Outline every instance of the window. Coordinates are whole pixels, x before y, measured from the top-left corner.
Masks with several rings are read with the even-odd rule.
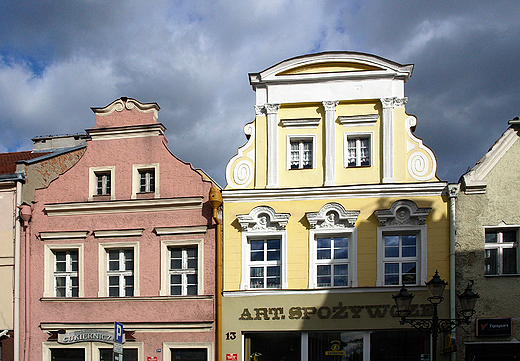
[[[417,239],[416,235],[390,234],[384,234],[384,258],[383,262],[384,272],[384,285],[390,285],[417,284],[417,263],[418,265]]]
[[[518,256],[517,229],[503,229],[501,230],[486,230],[485,235],[485,275],[496,275],[517,274]]]
[[[163,361],[206,361],[215,359],[214,350],[214,344],[210,342],[163,342],[162,347],[163,351],[162,358]]]
[[[316,162],[316,135],[307,135],[303,136],[299,135],[287,135],[287,169],[310,169],[315,168]]]
[[[140,186],[140,192],[143,193],[155,192],[155,170],[153,169],[148,169],[144,170],[139,170]]]
[[[390,209],[378,210],[374,212],[380,224],[377,230],[377,255],[378,265],[376,286],[416,285],[425,284],[427,275],[427,231],[426,220],[432,208],[420,208],[411,200],[401,200],[393,203]]]
[[[371,136],[363,134],[364,135],[356,135],[346,134],[346,139],[347,145],[345,155],[345,167],[352,167],[371,166]]]
[[[160,197],[159,190],[159,163],[151,163],[149,164],[134,164],[132,167],[132,199],[145,199],[158,198]]]
[[[65,250],[63,251],[54,251],[55,262],[54,263],[54,283],[55,297],[78,297],[79,295],[78,259],[78,250]]]
[[[114,182],[115,166],[109,167],[95,167],[89,168],[89,202],[95,199],[99,201],[114,200],[115,198],[115,187]]]
[[[107,265],[107,274],[108,296],[111,297],[132,297],[134,294],[134,252],[132,249],[120,250],[112,249],[108,250]]]
[[[312,161],[313,155],[312,141],[305,140],[301,140],[297,141],[292,139],[291,144],[291,169],[307,169],[313,167]]]
[[[170,281],[170,295],[176,295],[180,296],[191,295],[197,295],[198,289],[198,252],[196,246],[192,246],[188,247],[172,247],[169,249],[170,259],[169,275]]]
[[[287,274],[286,263],[287,257],[286,226],[290,217],[290,213],[276,213],[271,207],[265,206],[259,206],[251,210],[249,214],[237,215],[237,219],[240,224],[242,231],[242,246],[241,263],[242,271],[240,281],[240,288],[243,290],[256,289],[287,289]]]
[[[347,236],[332,236],[328,237],[318,237],[316,241],[316,260],[315,264],[316,268],[316,287],[342,287],[349,286],[349,251],[348,246],[349,240]]]
[[[96,180],[97,184],[96,189],[96,195],[110,195],[111,193],[111,176],[110,172],[95,172]]]
[[[165,240],[161,241],[161,283],[160,296],[187,296],[204,295],[204,239],[199,239]]]
[[[281,239],[277,238],[268,239],[252,240],[249,241],[250,251],[250,260],[249,272],[250,288],[254,289],[261,288],[281,288]]]

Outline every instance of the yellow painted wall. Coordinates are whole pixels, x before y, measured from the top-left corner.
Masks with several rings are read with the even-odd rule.
[[[236,215],[247,214],[255,207],[261,205],[272,207],[276,213],[291,213],[287,228],[287,280],[289,289],[308,289],[309,261],[309,226],[305,217],[305,212],[317,212],[327,203],[336,202],[344,206],[346,210],[359,210],[360,212],[356,225],[358,232],[357,249],[358,287],[375,287],[377,273],[377,234],[378,220],[374,214],[375,210],[388,209],[394,202],[405,198],[361,198],[357,199],[335,199],[269,202],[241,203],[224,203],[224,291],[238,290],[240,286],[242,263],[242,236]],[[433,208],[427,219],[428,261],[427,278],[432,277],[436,270],[447,278],[449,274],[449,232],[448,205],[447,200],[439,196],[430,197],[405,197],[416,203],[418,207]]]

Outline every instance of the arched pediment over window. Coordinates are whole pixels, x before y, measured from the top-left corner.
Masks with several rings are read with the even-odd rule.
[[[407,200],[399,200],[392,204],[391,208],[384,210],[379,210],[375,211],[375,214],[378,219],[380,226],[403,225],[424,225],[426,220],[432,209],[433,208],[419,208],[413,201]]]
[[[237,218],[241,226],[242,231],[269,230],[277,231],[285,229],[289,219],[290,215],[289,213],[276,213],[271,207],[265,206],[259,206],[251,210],[250,214],[241,215],[237,215]]]
[[[328,228],[339,228],[354,227],[357,219],[361,211],[346,211],[342,205],[337,203],[328,203],[321,208],[319,212],[310,212],[306,213],[306,217],[310,224],[311,229]]]

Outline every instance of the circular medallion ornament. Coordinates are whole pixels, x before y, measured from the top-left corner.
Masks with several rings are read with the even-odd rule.
[[[236,184],[240,186],[248,186],[251,182],[253,177],[252,176],[252,163],[246,160],[241,160],[243,161],[238,162],[234,169],[233,174],[233,179]]]

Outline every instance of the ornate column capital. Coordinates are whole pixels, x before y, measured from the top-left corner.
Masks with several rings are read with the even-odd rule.
[[[382,98],[380,99],[383,107],[384,109],[387,108],[393,108],[394,106],[394,102],[396,98],[394,97],[390,98]]]
[[[394,107],[404,107],[408,100],[407,96],[402,98],[394,98]]]
[[[267,113],[268,114],[277,114],[280,107],[280,104],[265,104],[265,110]]]
[[[339,101],[324,101],[322,102],[325,109],[325,111],[335,111],[336,106],[339,104]]]
[[[266,113],[266,111],[265,106],[254,105],[255,113],[255,115],[265,115]]]

